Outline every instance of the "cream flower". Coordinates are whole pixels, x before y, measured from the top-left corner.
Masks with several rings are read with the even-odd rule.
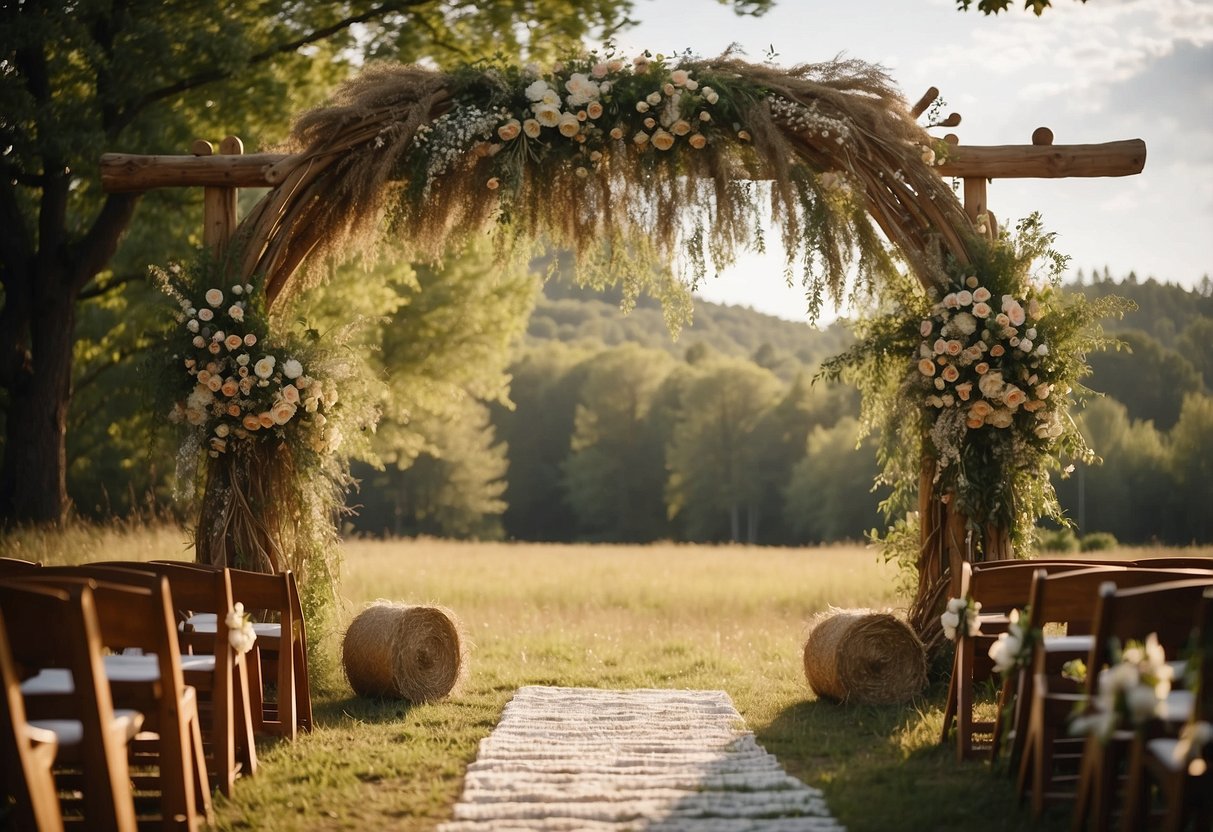
[[[652,141],[653,146],[662,151],[671,149],[675,142],[674,136],[664,130],[658,130],[653,134]]]
[[[211,309],[203,308],[198,311],[198,319],[204,322],[208,322],[214,319],[214,314]]]
[[[276,361],[275,356],[265,356],[254,365],[254,372],[257,377],[263,379],[267,379],[273,374]]]
[[[930,377],[934,376],[936,371],[936,366],[934,361],[928,358],[922,358],[918,363],[918,368],[920,373],[925,376]]]
[[[645,99],[650,106],[656,106],[661,103],[662,99],[660,92],[651,92]]]
[[[923,338],[927,337],[933,332],[933,322],[930,320],[923,320],[920,325],[920,333]]]
[[[224,344],[230,352],[240,348],[243,344],[243,340],[240,335],[232,334],[225,337]]]
[[[982,420],[993,411],[993,407],[986,400],[980,399],[971,404],[969,411],[972,416],[978,419]]]
[[[678,68],[670,73],[670,79],[672,83],[678,86],[685,86],[689,78],[689,72]]]
[[[293,385],[285,385],[280,392],[282,399],[287,402],[296,405],[300,402],[300,396],[298,388]]]
[[[586,112],[589,118],[595,120],[601,117],[603,113],[603,106],[598,101],[592,101],[587,105]]]
[[[246,430],[253,431],[259,430],[261,426],[261,423],[257,415],[253,414],[246,414],[242,419],[242,425]]]
[[[989,301],[991,297],[989,290],[984,287],[975,288],[972,294],[973,300],[976,302],[983,303]]]
[[[984,319],[988,317],[992,311],[991,307],[985,302],[979,301],[973,304],[972,313],[976,317]]]
[[[542,126],[539,121],[533,118],[527,118],[522,124],[522,129],[526,136],[533,139],[539,137]]]
[[[1008,410],[999,408],[995,410],[986,417],[986,423],[1001,429],[1009,428],[1013,422],[1012,413]]]
[[[187,330],[193,333],[198,333],[200,328],[199,322],[195,319],[190,319],[186,325]]]
[[[229,307],[228,314],[231,319],[238,322],[242,322],[244,318],[244,308],[238,303]]]
[[[522,124],[516,119],[510,119],[499,127],[497,131],[498,137],[503,141],[508,142],[518,137],[522,130]]]
[[[636,103],[635,108],[639,113],[646,113],[650,110],[650,106],[647,102],[642,100]]]
[[[205,299],[210,306],[217,308],[223,303],[223,293],[219,289],[211,288],[205,294]]]
[[[282,369],[283,375],[289,379],[297,379],[302,375],[303,369],[301,363],[297,360],[292,358],[286,360],[283,364]]]
[[[284,400],[275,403],[272,407],[270,413],[275,424],[280,425],[286,424],[295,414],[297,409],[296,405],[290,402]]]
[[[707,139],[703,134],[695,133],[688,138],[688,142],[693,149],[701,149],[707,145]]]
[[[671,128],[670,127],[672,133],[677,136],[682,136],[687,134],[691,131],[691,127],[690,123],[680,118],[679,120],[675,121]]]
[[[541,125],[545,127],[555,127],[559,122],[561,118],[561,113],[558,107],[546,104],[535,105],[534,112],[534,119]]]
[[[611,139],[616,140],[622,139],[624,134],[622,128],[618,127],[613,127],[609,134]]]
[[[648,134],[642,131],[638,131],[633,137],[633,142],[639,146],[643,146],[649,142],[650,138]]]

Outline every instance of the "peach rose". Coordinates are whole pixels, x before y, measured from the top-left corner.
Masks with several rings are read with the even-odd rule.
[[[653,146],[660,150],[665,151],[671,149],[675,142],[674,136],[664,130],[659,130],[652,136],[652,142]]]
[[[272,414],[268,412],[263,412],[257,416],[258,422],[260,426],[267,429],[273,427],[275,424],[275,420]]]
[[[930,358],[924,358],[919,361],[918,366],[920,373],[925,376],[930,377],[935,375],[935,364]]]
[[[693,149],[703,149],[707,143],[707,139],[703,134],[695,133],[689,137],[688,142]]]
[[[229,398],[236,396],[239,391],[239,384],[235,379],[229,378],[223,382],[221,389],[222,393]]]
[[[959,372],[955,366],[948,365],[950,366],[945,367],[942,373],[942,376],[945,381],[950,383],[956,381],[959,376]]]
[[[260,429],[261,423],[258,417],[253,414],[246,414],[242,420],[242,425],[246,430],[253,431]]]
[[[522,131],[522,124],[516,119],[510,119],[498,128],[497,133],[500,139],[507,142],[517,138]]]

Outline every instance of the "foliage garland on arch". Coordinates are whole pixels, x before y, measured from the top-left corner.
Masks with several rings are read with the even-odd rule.
[[[924,326],[930,303],[974,289],[965,284],[979,266],[986,289],[1027,300],[1026,266],[1009,239],[993,240],[970,222],[952,190],[933,169],[946,147],[924,131],[881,69],[852,59],[781,69],[725,57],[709,61],[644,55],[629,63],[608,52],[573,58],[546,75],[532,67],[481,65],[449,73],[389,64],[371,66],[339,89],[331,103],[299,118],[287,147],[294,152],[271,173],[277,185],[243,221],[227,279],[260,284],[271,318],[282,322],[284,302],[319,279],[325,255],[345,255],[391,232],[413,259],[435,260],[490,224],[503,251],[526,252],[521,242],[539,238],[574,254],[580,279],[593,283],[622,281],[630,297],[645,289],[663,298],[677,319],[688,285],[669,276],[670,263],[691,283],[730,263],[739,249],[764,246],[762,227],[769,211],[787,254],[787,278],[801,280],[813,315],[825,301],[890,285],[905,290],[893,320]],[[919,630],[936,620],[950,560],[965,550],[1008,557],[1007,533],[1042,502],[1020,500],[1017,516],[978,499],[948,499],[964,482],[938,474],[962,457],[927,439],[946,421],[956,442],[983,448],[984,424],[956,427],[959,408],[936,406],[931,388],[908,404],[925,436],[912,453],[923,462],[920,506],[931,509],[918,536],[919,600],[912,618]],[[898,379],[925,357],[918,342],[905,349],[874,329],[852,362],[860,365],[876,354]],[[1074,444],[1069,431],[1015,447],[1036,460]],[[1071,380],[1091,337],[1053,346]],[[252,524],[243,524],[262,538],[207,544],[217,554],[276,545]],[[909,266],[919,288],[910,289],[872,220]],[[1023,461],[995,453],[986,457],[995,480]],[[231,527],[210,521],[205,501],[199,529]],[[966,528],[977,531],[978,544],[960,542]],[[1083,313],[1072,320],[1085,326],[1098,316]],[[1019,487],[1041,489],[1031,478],[1018,478]],[[211,500],[229,512],[232,500]],[[947,355],[931,375],[946,371]]]

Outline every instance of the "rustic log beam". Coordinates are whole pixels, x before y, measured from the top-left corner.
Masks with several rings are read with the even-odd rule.
[[[1138,139],[1097,144],[1077,145],[1014,145],[980,146],[950,145],[946,161],[935,169],[943,176],[992,179],[1011,178],[1118,177],[1138,174],[1143,170],[1146,157],[1146,144]]]
[[[161,187],[198,186],[241,188],[259,188],[272,187],[267,173],[273,165],[287,158],[286,154],[263,153],[240,155],[147,155],[108,153],[101,156],[101,178],[103,190],[109,193],[144,191]]]
[[[1146,145],[1141,139],[1083,145],[1045,145],[951,146],[947,160],[935,169],[942,175],[966,178],[1048,178],[1125,176],[1140,173],[1145,165]],[[237,155],[181,156],[106,153],[101,157],[101,175],[103,190],[109,193],[143,191],[160,187],[195,186],[230,187],[271,187],[280,183],[282,168],[290,166],[291,155],[268,153]]]

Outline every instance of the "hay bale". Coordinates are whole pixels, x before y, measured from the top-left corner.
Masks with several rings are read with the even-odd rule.
[[[350,623],[343,640],[343,665],[351,687],[359,696],[401,698],[418,704],[439,699],[450,693],[462,678],[465,662],[465,647],[458,620],[450,610],[436,606],[414,606],[378,601],[368,607]]]
[[[820,617],[804,645],[804,673],[816,695],[842,702],[869,704],[891,704],[906,701],[922,689],[926,681],[926,659],[922,643],[905,622],[889,614],[860,611],[839,611]]]

